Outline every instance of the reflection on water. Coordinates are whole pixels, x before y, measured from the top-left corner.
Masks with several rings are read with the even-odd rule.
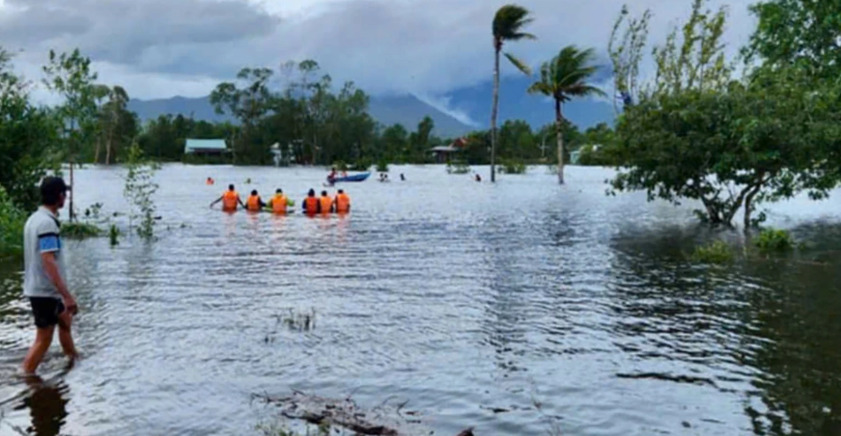
[[[700,267],[685,260],[696,245],[720,237],[739,247],[749,243],[740,234],[712,231],[696,224],[689,209],[646,203],[643,195],[604,196],[604,169],[569,168],[569,186],[558,187],[553,176],[535,168],[528,176],[505,176],[497,186],[446,175],[442,167],[400,167],[410,182],[347,184],[355,212],[345,217],[272,216],[267,214],[224,214],[206,209],[219,188],[203,185],[209,175],[225,186],[250,178],[255,183],[238,188],[270,192],[279,187],[296,197],[319,185],[324,175],[318,170],[166,166],[159,176],[160,239],[151,245],[127,238],[113,249],[103,239],[68,244],[68,265],[83,314],[77,319],[76,338],[86,358],[71,372],[62,376],[60,352],[49,355],[43,371],[55,378],[36,389],[13,376],[33,335],[27,305],[20,297],[19,264],[0,267],[0,434],[17,429],[25,434],[248,434],[271,413],[250,403],[251,393],[285,393],[295,389],[337,399],[351,395],[361,405],[374,407],[391,397],[409,401],[439,434],[447,435],[475,425],[477,434],[544,434],[552,424],[569,435],[734,434],[777,435],[833,435],[841,433],[841,255],[840,203],[794,201],[771,208],[772,224],[791,229],[809,248],[799,255],[768,259],[749,257],[726,267]],[[77,202],[103,201],[106,210],[125,211],[119,170],[93,167],[78,173]],[[280,321],[291,313],[318,313],[318,328],[285,328]]]
[[[68,401],[66,398],[69,394],[69,388],[65,383],[60,381],[55,384],[47,383],[38,376],[26,377],[25,381],[29,388],[30,392],[25,398],[20,408],[27,408],[31,416],[31,426],[27,428],[27,433],[39,436],[52,436],[59,435],[67,413],[66,406]]]

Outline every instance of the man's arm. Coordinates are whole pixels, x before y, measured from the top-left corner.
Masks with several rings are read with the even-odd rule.
[[[78,312],[78,308],[74,298],[69,292],[63,279],[59,273],[55,255],[55,252],[43,252],[41,255],[44,272],[56,288],[63,300],[66,308],[70,313],[75,314]]]
[[[221,201],[222,201],[223,197],[224,196],[220,196],[219,198],[210,204],[210,208],[211,208],[215,205]]]
[[[246,206],[242,201],[240,197],[238,195],[237,200],[238,202],[241,207],[246,208]]]

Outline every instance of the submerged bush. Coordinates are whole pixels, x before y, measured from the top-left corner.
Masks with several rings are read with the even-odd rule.
[[[731,263],[734,257],[733,253],[729,245],[722,241],[715,241],[709,244],[697,247],[691,256],[692,260],[699,263],[714,264],[722,264]]]
[[[471,171],[471,167],[467,163],[460,161],[452,161],[447,164],[447,174],[469,174]]]
[[[85,222],[70,222],[62,223],[61,228],[61,232],[62,236],[71,239],[81,239],[98,236],[103,232],[100,228],[93,224]]]
[[[758,249],[762,252],[768,253],[773,252],[784,252],[792,250],[796,243],[788,231],[775,229],[766,229],[761,231],[755,243]]]
[[[120,232],[116,225],[112,223],[109,229],[109,238],[110,244],[112,247],[118,245],[119,245],[119,240]]]
[[[381,159],[376,165],[376,171],[380,173],[387,172],[389,172],[388,162],[384,159]]]
[[[525,174],[527,171],[527,165],[521,161],[515,160],[503,160],[501,163],[501,170],[506,174]]]

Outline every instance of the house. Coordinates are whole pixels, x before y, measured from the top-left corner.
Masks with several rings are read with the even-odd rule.
[[[453,155],[462,151],[467,145],[467,140],[464,138],[458,138],[449,145],[444,145],[433,147],[430,151],[434,156],[435,162],[440,164],[449,162]]]
[[[222,156],[227,154],[230,152],[227,147],[226,141],[223,139],[187,139],[186,141],[184,153],[189,155],[202,156]]]

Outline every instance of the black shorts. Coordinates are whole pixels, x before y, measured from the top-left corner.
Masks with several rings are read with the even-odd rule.
[[[36,327],[41,328],[51,327],[57,325],[59,320],[59,315],[64,312],[65,308],[61,300],[59,299],[48,297],[29,297]]]

